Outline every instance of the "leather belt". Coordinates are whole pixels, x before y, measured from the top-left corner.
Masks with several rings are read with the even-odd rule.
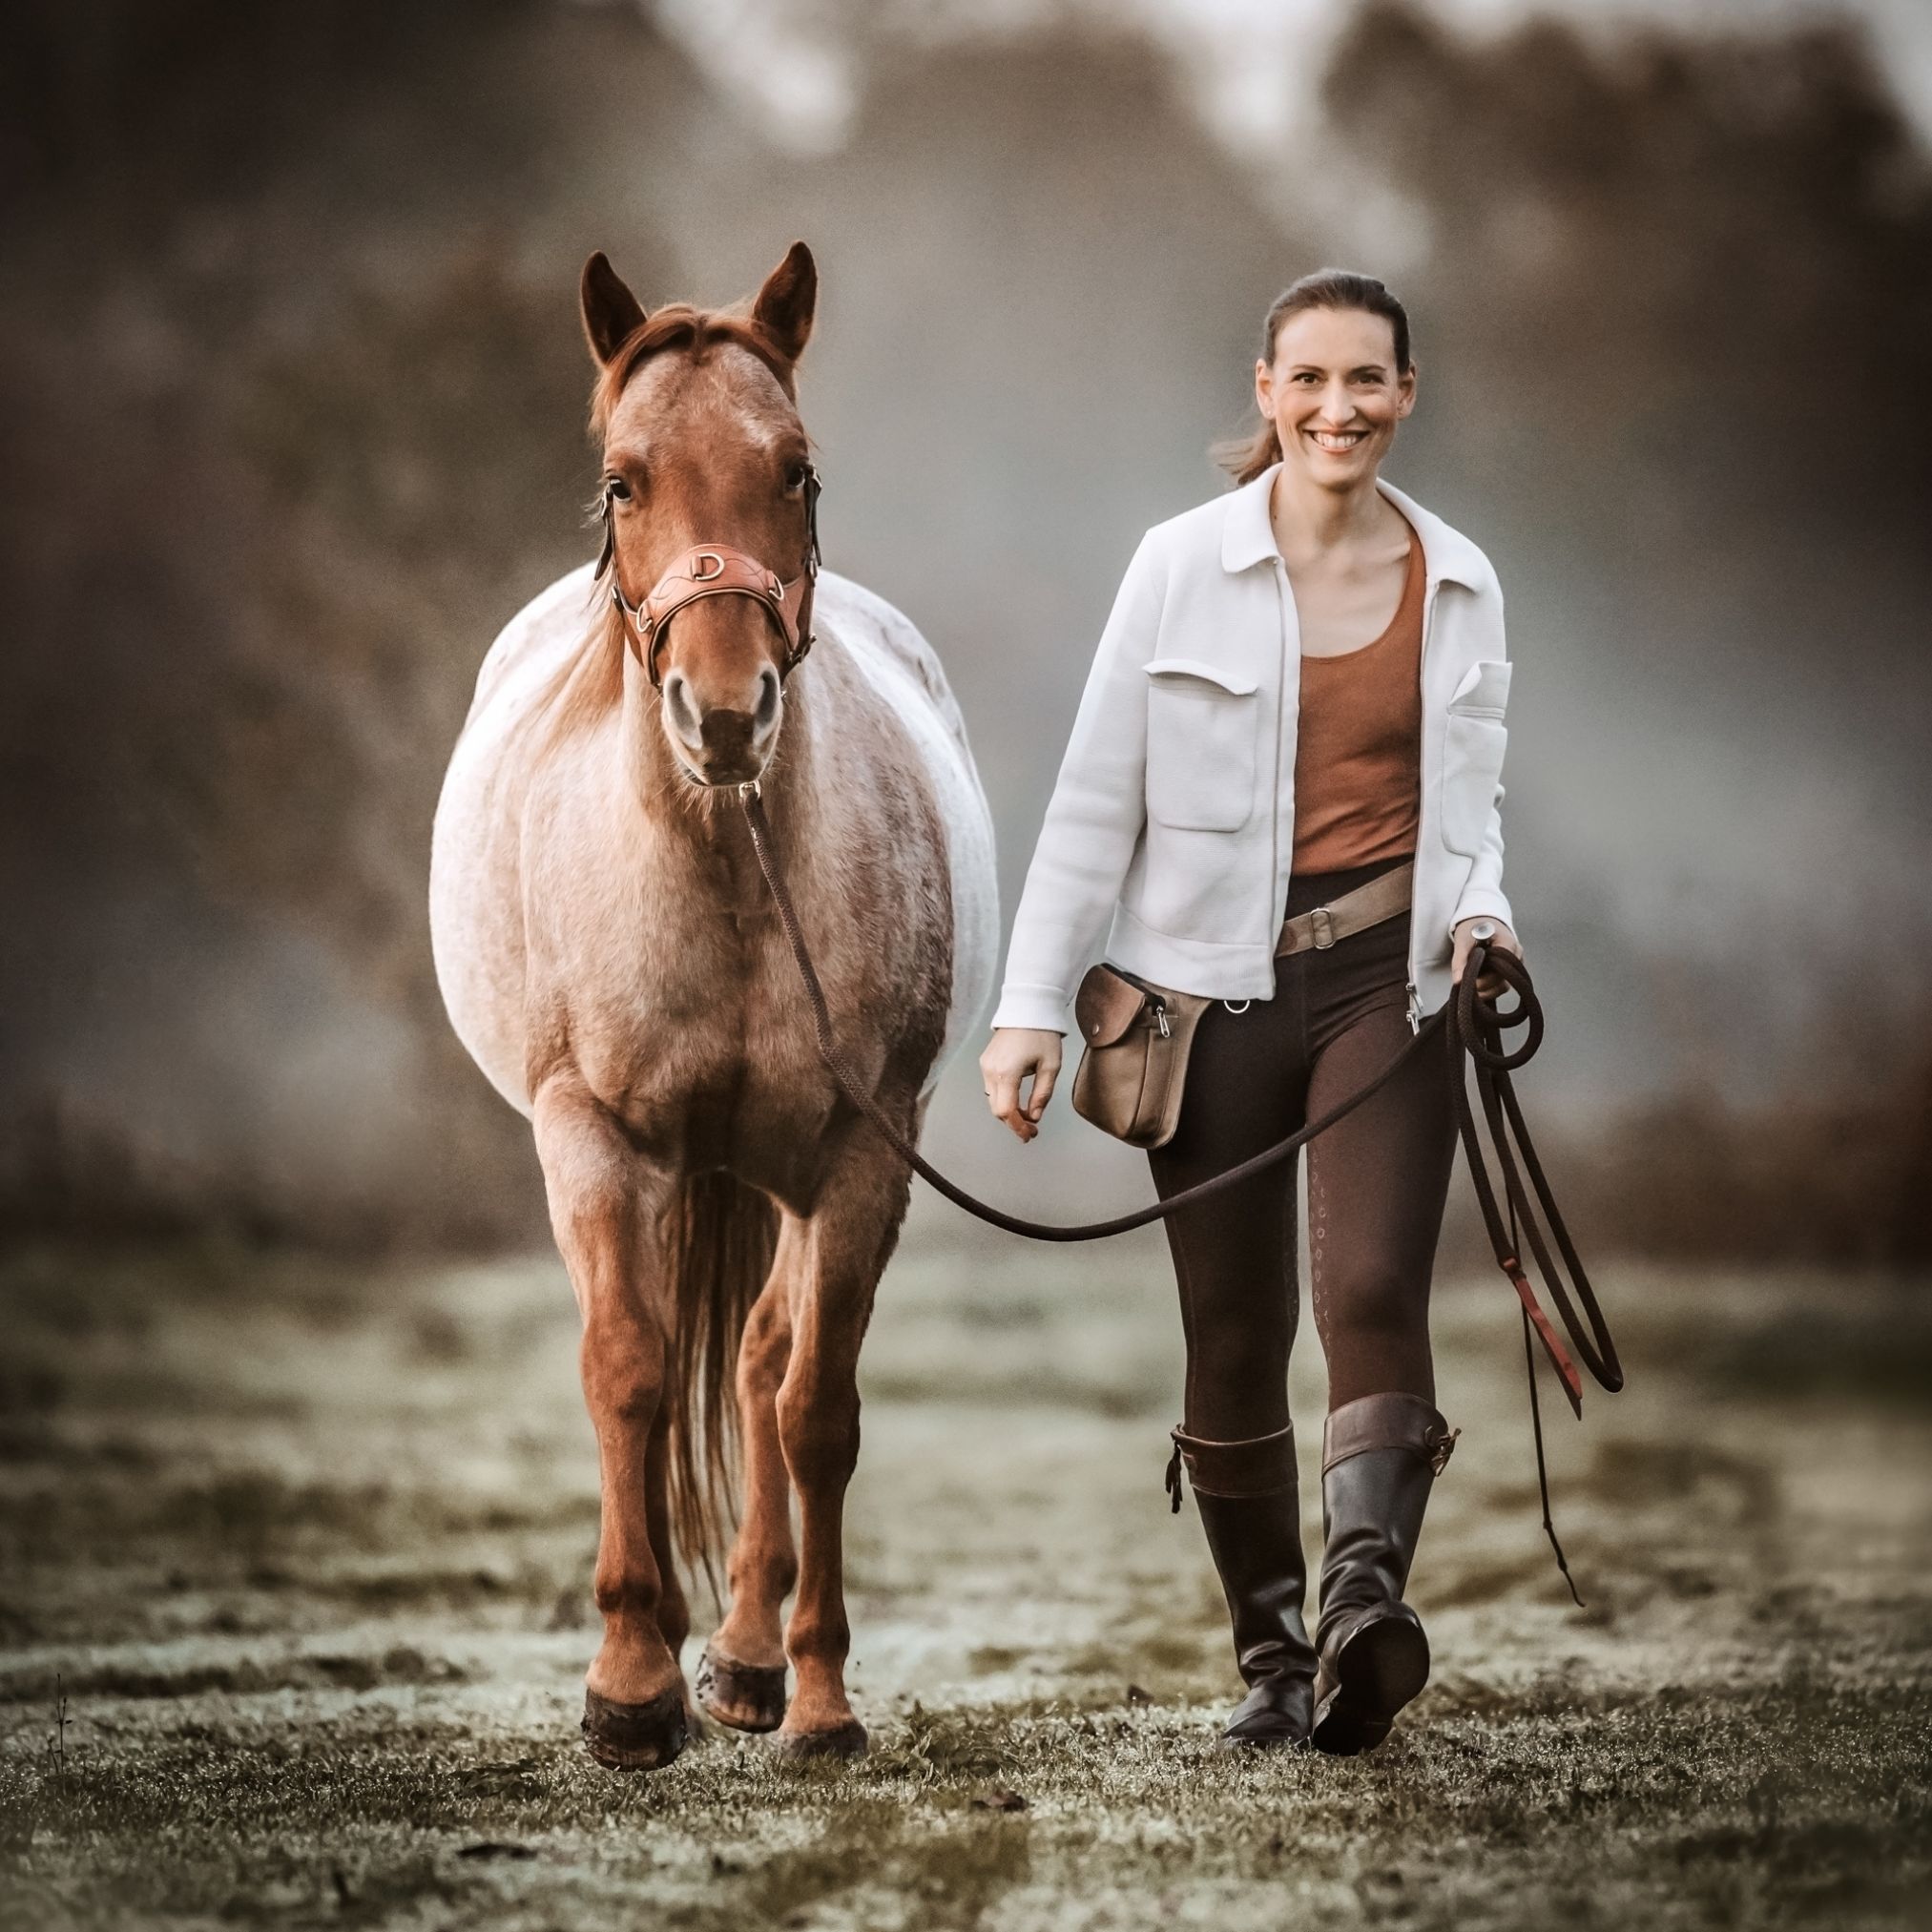
[[[1415,864],[1411,861],[1385,872],[1328,904],[1284,921],[1275,953],[1276,958],[1310,949],[1325,949],[1346,937],[1410,909]]]

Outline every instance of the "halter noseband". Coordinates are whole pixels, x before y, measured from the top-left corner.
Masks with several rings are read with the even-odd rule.
[[[743,550],[725,544],[698,545],[676,557],[639,604],[626,599],[616,572],[613,499],[607,488],[601,500],[605,538],[597,571],[612,571],[611,596],[625,620],[627,642],[636,654],[654,688],[661,688],[656,656],[670,620],[684,606],[714,595],[748,595],[768,613],[785,644],[785,653],[779,672],[782,682],[812,647],[811,613],[820,562],[817,505],[822,485],[815,467],[807,464],[804,482],[807,526],[806,554],[800,573],[787,582]]]

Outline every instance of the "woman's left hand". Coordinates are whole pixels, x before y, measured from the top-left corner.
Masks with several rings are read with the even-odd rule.
[[[1453,929],[1452,983],[1459,984],[1475,943],[1472,930],[1484,921],[1475,916],[1457,923]],[[1503,950],[1522,959],[1522,949],[1510,928],[1501,921],[1491,918],[1486,922],[1495,928],[1487,943],[1491,950]],[[1477,991],[1483,998],[1492,999],[1500,996],[1506,989],[1499,975],[1485,971],[1477,981]]]

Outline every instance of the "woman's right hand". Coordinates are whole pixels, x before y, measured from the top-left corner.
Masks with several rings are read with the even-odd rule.
[[[1056,1030],[1006,1027],[995,1028],[979,1063],[990,1111],[1025,1142],[1036,1136],[1039,1121],[1051,1095],[1062,1062],[1062,1035]],[[1031,1086],[1024,1106],[1020,1097],[1021,1083],[1031,1075]]]

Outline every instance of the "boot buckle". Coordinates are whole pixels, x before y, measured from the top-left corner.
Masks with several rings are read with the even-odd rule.
[[[1439,1476],[1443,1473],[1449,1460],[1461,1432],[1460,1427],[1453,1427],[1436,1439],[1430,1445],[1430,1465],[1433,1475]]]

